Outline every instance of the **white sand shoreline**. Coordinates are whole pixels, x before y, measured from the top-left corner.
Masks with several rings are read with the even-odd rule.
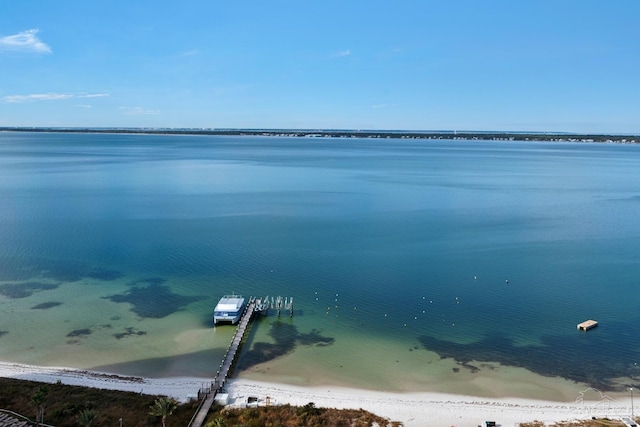
[[[616,405],[614,400],[600,395],[600,400],[590,401],[557,402],[509,398],[491,399],[431,392],[405,393],[390,393],[333,386],[307,387],[239,379],[230,381],[227,387],[231,402],[237,404],[245,401],[249,395],[264,399],[268,396],[275,403],[301,406],[311,402],[320,407],[364,409],[394,421],[403,422],[405,426],[479,426],[488,420],[495,421],[502,426],[515,426],[522,422],[538,420],[549,424],[558,421],[589,418],[593,416],[614,418],[629,413],[623,405]],[[201,387],[209,384],[211,379],[194,377],[150,378],[134,377],[60,367],[46,367],[4,362],[0,362],[0,377],[21,379],[49,383],[60,382],[64,384],[134,392],[152,395],[167,395],[184,402],[196,394]]]

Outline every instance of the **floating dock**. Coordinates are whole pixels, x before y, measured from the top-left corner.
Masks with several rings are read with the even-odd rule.
[[[589,330],[598,326],[598,322],[594,320],[588,320],[578,324],[577,327],[578,330],[585,331]]]

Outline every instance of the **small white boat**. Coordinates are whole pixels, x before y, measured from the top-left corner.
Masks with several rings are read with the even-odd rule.
[[[213,322],[216,325],[221,322],[227,322],[235,325],[240,319],[244,310],[246,303],[244,297],[237,295],[225,295],[218,302],[214,309]]]

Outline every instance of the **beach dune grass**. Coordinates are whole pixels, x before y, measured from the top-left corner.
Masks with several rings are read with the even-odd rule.
[[[341,410],[316,407],[312,401],[302,407],[296,407],[288,405],[240,409],[228,409],[221,412],[226,425],[231,426],[239,425],[244,426],[265,426],[274,425],[294,427],[298,426],[317,426],[321,425],[332,426],[370,426],[374,425],[395,427],[403,424],[391,421],[361,409],[345,409]],[[213,422],[205,426],[215,426]]]
[[[160,419],[149,415],[149,408],[154,402],[157,397],[138,393],[107,390],[59,384],[47,384],[48,392],[42,404],[44,411],[44,423],[58,427],[73,426],[78,427],[78,416],[84,411],[90,410],[97,415],[92,425],[119,425],[119,419],[123,418],[123,424],[129,426],[151,426],[160,425]],[[0,408],[12,411],[33,419],[36,411],[32,397],[42,383],[14,379],[0,378]],[[187,426],[195,410],[196,404],[181,404],[172,415],[169,425]]]

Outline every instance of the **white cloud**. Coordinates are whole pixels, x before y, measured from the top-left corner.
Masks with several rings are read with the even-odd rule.
[[[74,96],[77,98],[89,98],[106,97],[111,96],[107,93],[98,93],[94,94],[80,94]]]
[[[372,105],[372,108],[376,109],[383,108],[394,108],[399,106],[401,104],[376,104]]]
[[[48,94],[39,94],[17,95],[8,95],[3,98],[4,101],[10,103],[17,103],[31,101],[54,100],[58,100],[69,99],[73,97],[72,95],[68,94],[46,93]]]
[[[199,51],[195,49],[193,50],[187,51],[182,53],[180,56],[184,56],[182,57],[197,55],[199,54]]]
[[[32,101],[47,101],[64,100],[76,98],[92,98],[110,96],[106,93],[101,93],[89,94],[85,93],[75,94],[49,93],[44,94],[37,94],[15,95],[10,95],[3,97],[3,101],[9,103],[18,103]]]
[[[351,55],[351,50],[349,49],[345,49],[347,50],[340,51],[334,54],[333,57],[346,57]]]
[[[44,53],[51,53],[52,51],[50,47],[39,39],[36,35],[39,31],[38,29],[30,29],[17,34],[3,37],[0,38],[0,50],[7,50],[31,52]]]
[[[122,110],[124,114],[129,115],[155,115],[160,114],[160,110],[151,110],[145,109],[141,107],[120,107],[120,110]]]

